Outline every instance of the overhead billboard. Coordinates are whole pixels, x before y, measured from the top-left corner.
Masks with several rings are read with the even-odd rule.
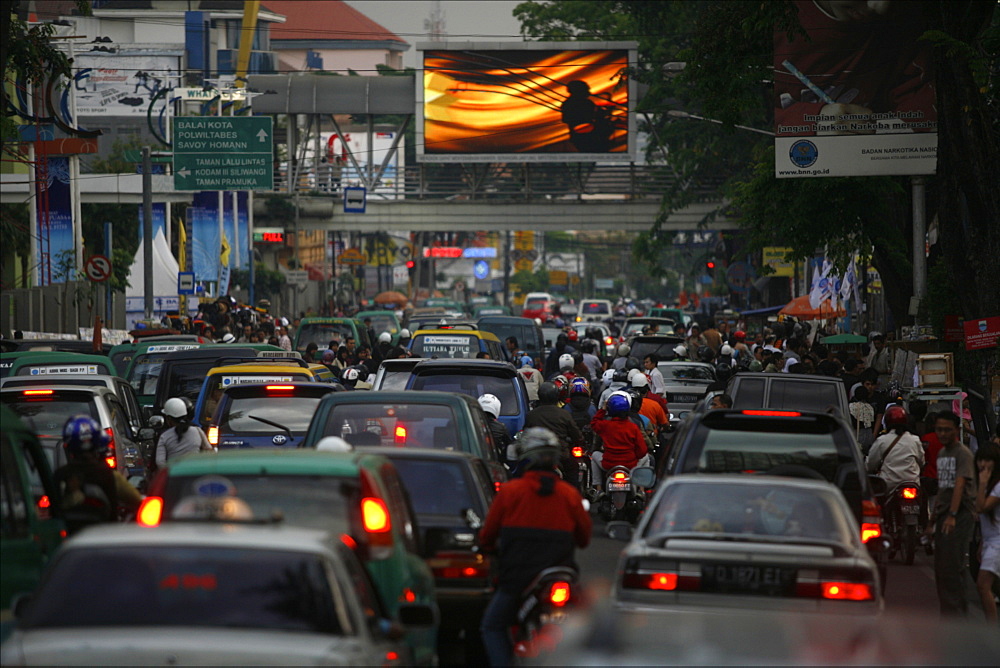
[[[418,43],[417,49],[422,52],[423,84],[417,86],[417,160],[424,162],[580,162],[633,161],[635,156],[634,82],[627,77],[627,68],[636,62],[637,45],[633,42],[459,43]]]
[[[926,30],[918,4],[896,1],[835,3],[795,0],[800,31],[777,28],[774,34],[775,177],[780,178],[838,176],[934,174],[937,162],[937,116],[935,83],[932,69],[931,42],[919,39]]]
[[[107,116],[137,116],[146,117],[151,100],[165,88],[175,87],[179,84],[181,75],[181,55],[172,53],[122,52],[111,54],[103,52],[85,52],[74,54],[75,90],[77,113],[82,117]]]

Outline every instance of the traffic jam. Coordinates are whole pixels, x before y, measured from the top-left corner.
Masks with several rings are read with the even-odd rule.
[[[885,384],[870,364],[880,334],[847,345],[794,318],[757,327],[731,310],[708,316],[651,302],[585,300],[573,305],[543,295],[526,300],[520,315],[482,313],[482,305],[436,302],[374,312],[287,320],[262,309],[226,302],[232,318],[253,311],[254,326],[214,341],[198,319],[186,330],[138,328],[122,344],[19,338],[2,340],[3,556],[3,665],[94,664],[566,665],[573,663],[991,663],[1000,657],[993,592],[976,585],[991,573],[990,535],[984,530],[956,551],[950,537],[960,522],[986,518],[997,505],[994,443],[982,437],[975,458],[964,444],[977,430],[942,390]],[[984,609],[985,623],[938,618],[937,605]]]

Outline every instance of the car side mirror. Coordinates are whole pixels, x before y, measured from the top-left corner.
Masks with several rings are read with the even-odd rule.
[[[606,527],[606,532],[607,536],[617,541],[628,542],[632,539],[633,533],[633,528],[628,522],[620,521],[614,521],[608,523]]]
[[[410,603],[404,603],[399,606],[398,614],[399,622],[408,629],[434,626],[437,617],[436,610],[431,606],[426,604]]]
[[[148,423],[149,427],[155,430],[162,429],[165,423],[165,418],[161,415],[153,415],[148,418],[147,425]]]
[[[639,487],[647,488],[651,488],[655,483],[656,478],[654,469],[651,467],[638,467],[632,470],[632,484]]]

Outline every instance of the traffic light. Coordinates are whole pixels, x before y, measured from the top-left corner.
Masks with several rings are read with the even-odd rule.
[[[714,259],[710,259],[705,261],[705,267],[706,273],[713,274],[716,268],[717,264]]]

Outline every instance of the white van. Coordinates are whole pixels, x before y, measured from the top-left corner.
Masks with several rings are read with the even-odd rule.
[[[612,318],[613,308],[611,301],[604,299],[588,299],[580,302],[579,307],[579,311],[576,317],[576,322],[598,321],[602,322]]]

